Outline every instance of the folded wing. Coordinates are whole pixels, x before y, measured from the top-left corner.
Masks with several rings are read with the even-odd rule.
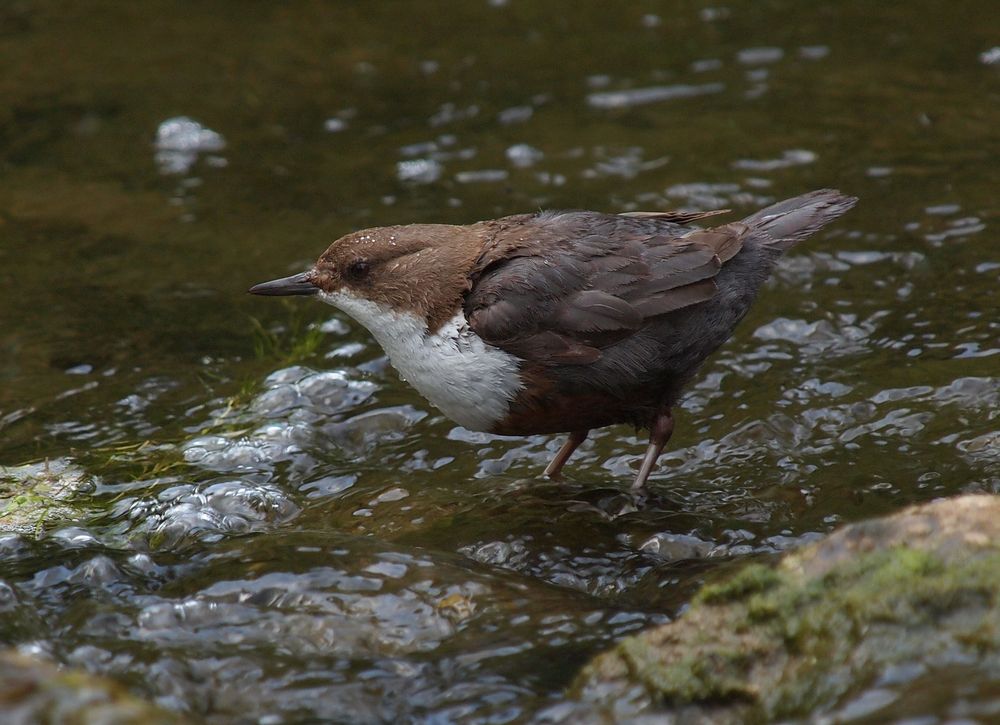
[[[711,299],[718,291],[714,278],[724,263],[739,252],[749,228],[739,222],[706,230],[689,231],[675,222],[699,217],[674,213],[607,215],[588,212],[556,212],[518,218],[514,223],[499,226],[474,268],[464,310],[472,329],[486,341],[527,360],[544,364],[585,364],[599,359],[602,350],[640,329],[653,318]]]

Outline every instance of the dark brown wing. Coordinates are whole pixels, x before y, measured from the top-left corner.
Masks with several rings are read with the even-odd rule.
[[[525,359],[545,364],[585,364],[599,359],[602,349],[627,337],[655,317],[710,299],[718,291],[714,278],[724,263],[739,251],[748,228],[740,222],[693,233],[657,215],[608,215],[589,212],[547,212],[536,215],[499,221],[496,232],[473,269],[471,289],[465,300],[465,314],[473,330],[484,340]]]

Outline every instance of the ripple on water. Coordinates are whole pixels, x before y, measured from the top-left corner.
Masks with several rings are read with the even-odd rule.
[[[484,169],[472,171],[464,171],[456,173],[454,178],[459,183],[463,184],[486,183],[497,183],[507,180],[509,174],[506,170],[500,169]]]
[[[518,168],[527,168],[541,161],[544,157],[544,152],[535,147],[525,143],[519,143],[511,146],[506,149],[505,154],[509,162],[514,166]]]
[[[865,400],[853,400],[862,384],[852,387],[810,378],[783,392],[779,412],[731,426],[717,439],[703,434],[695,445],[668,449],[663,455],[664,468],[654,477],[666,482],[690,480],[725,482],[741,480],[740,468],[750,465],[774,471],[780,479],[803,487],[812,469],[806,462],[824,456],[876,444],[901,453],[922,447],[930,457],[934,447],[954,448],[990,480],[990,466],[996,456],[996,434],[990,430],[989,417],[1000,403],[1000,379],[987,377],[964,377],[940,386],[921,385],[875,391]],[[942,414],[961,417],[966,423],[966,430],[986,429],[979,435],[965,437],[935,433],[937,422]],[[613,465],[615,459],[609,459],[604,465]]]
[[[319,372],[300,366],[277,370],[264,381],[264,390],[255,397],[246,408],[232,414],[236,422],[269,419],[247,433],[202,435],[189,440],[181,446],[185,460],[200,467],[220,472],[247,471],[272,472],[277,464],[291,462],[296,470],[307,470],[314,459],[308,451],[321,433],[321,428],[362,403],[373,395],[377,387],[374,382],[351,379],[344,371],[335,370]]]
[[[737,60],[740,64],[747,65],[758,65],[775,63],[784,57],[784,50],[778,47],[755,47],[742,50],[737,53]]]
[[[758,160],[752,159],[743,159],[732,162],[732,166],[737,169],[758,172],[766,172],[814,163],[819,156],[814,152],[804,149],[785,150],[779,158]]]
[[[369,398],[377,388],[373,382],[355,380],[339,370],[318,372],[300,365],[275,371],[264,382],[264,389],[245,406],[220,412],[214,423],[218,428],[258,422],[248,433],[221,432],[193,437],[180,446],[185,462],[214,473],[241,474],[241,478],[216,478],[204,483],[179,482],[156,493],[131,500],[121,513],[129,523],[129,532],[156,548],[171,548],[193,541],[215,541],[225,536],[268,529],[293,519],[300,510],[289,495],[271,479],[280,465],[292,474],[308,497],[335,495],[352,486],[357,475],[330,475],[317,477],[316,446],[333,439],[350,456],[356,456],[375,440],[391,435],[424,415],[410,409],[386,409],[341,420],[343,416]]]
[[[606,91],[590,93],[587,97],[587,102],[591,107],[603,110],[613,110],[678,99],[687,98],[710,94],[720,93],[725,90],[725,85],[721,83],[707,83],[703,84],[682,84],[636,88],[617,91]]]
[[[563,678],[571,676],[580,647],[596,648],[646,623],[664,621],[619,606],[608,610],[588,598],[567,596],[557,588],[496,572],[471,569],[460,560],[398,546],[390,550],[373,540],[327,535],[307,537],[292,533],[215,549],[212,558],[184,565],[186,572],[165,586],[148,580],[133,567],[100,553],[75,566],[55,566],[19,585],[12,615],[26,622],[33,617],[31,602],[53,603],[56,590],[101,591],[99,607],[90,596],[59,602],[89,619],[61,659],[113,675],[139,678],[153,698],[188,715],[221,718],[336,718],[349,711],[356,719],[399,722],[415,718],[467,719],[523,717],[535,696],[532,679],[564,670]],[[540,658],[550,663],[535,675],[529,665]],[[127,587],[128,599],[115,599]],[[280,696],[294,688],[295,698]]]
[[[430,184],[435,182],[443,175],[444,167],[439,161],[432,159],[413,159],[398,162],[396,166],[396,176],[400,181],[418,184]]]
[[[222,151],[226,145],[222,135],[185,116],[169,118],[162,122],[157,129],[155,144],[156,152],[156,162],[162,174],[185,174],[192,168],[202,153]]]
[[[833,319],[824,319],[811,322],[804,320],[779,317],[754,330],[753,336],[757,339],[768,341],[778,341],[792,343],[803,353],[811,356],[850,355],[862,352],[870,347],[869,340],[876,326],[872,319],[858,321],[854,314],[842,314]]]
[[[140,540],[157,549],[170,550],[195,541],[217,541],[227,535],[249,533],[275,527],[294,518],[300,509],[282,490],[269,484],[254,484],[241,480],[230,480],[206,484],[178,484],[160,492],[155,499],[143,498],[133,502],[125,513],[131,524],[130,531],[134,541]]]
[[[1000,463],[1000,431],[993,431],[985,434],[961,441],[956,444],[959,451],[976,463],[990,464],[994,466]]]
[[[979,58],[980,62],[985,65],[1000,65],[1000,46],[996,46],[980,53]]]
[[[524,123],[531,119],[534,114],[534,108],[529,105],[521,105],[508,108],[503,110],[498,114],[497,119],[502,125],[510,125]]]
[[[582,174],[584,178],[618,177],[624,179],[630,179],[644,172],[656,169],[661,167],[669,162],[669,157],[661,157],[649,160],[645,159],[645,148],[633,146],[620,149],[614,149],[598,146],[593,151],[596,161],[592,166],[584,170]]]
[[[505,541],[491,541],[461,547],[459,551],[475,561],[515,572],[559,586],[602,597],[612,597],[627,590],[651,570],[651,565],[645,558],[628,549],[614,550],[591,548],[579,548],[557,545],[527,537],[511,537]]]
[[[264,382],[264,390],[254,398],[250,405],[250,411],[256,415],[269,418],[278,417],[294,408],[303,409],[313,418],[336,414],[343,410],[357,406],[371,395],[376,387],[374,383],[351,379],[346,372],[339,370],[315,371],[308,368],[296,366],[274,372]]]
[[[740,184],[730,182],[718,183],[694,182],[671,185],[665,191],[665,196],[669,199],[682,201],[685,207],[700,209],[718,209],[730,207],[740,207],[763,206],[773,201],[770,197],[760,195],[744,190]]]

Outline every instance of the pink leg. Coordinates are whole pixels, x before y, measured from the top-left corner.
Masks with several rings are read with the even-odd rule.
[[[573,453],[586,439],[590,430],[583,430],[571,433],[569,437],[546,468],[544,474],[551,479],[557,481],[560,479],[561,470]]]
[[[650,441],[639,471],[632,487],[633,490],[638,490],[643,488],[659,456],[672,434],[674,427],[674,423],[670,409],[660,413],[655,417],[650,430]]]

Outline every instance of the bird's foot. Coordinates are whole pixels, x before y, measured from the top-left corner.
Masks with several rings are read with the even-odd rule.
[[[638,473],[632,487],[632,492],[640,492],[645,490],[647,480],[658,458],[673,432],[674,423],[670,409],[668,409],[657,414],[650,427],[650,440]]]
[[[590,430],[574,431],[564,443],[544,471],[544,475],[554,481],[560,481],[562,468],[576,450],[586,439]]]

